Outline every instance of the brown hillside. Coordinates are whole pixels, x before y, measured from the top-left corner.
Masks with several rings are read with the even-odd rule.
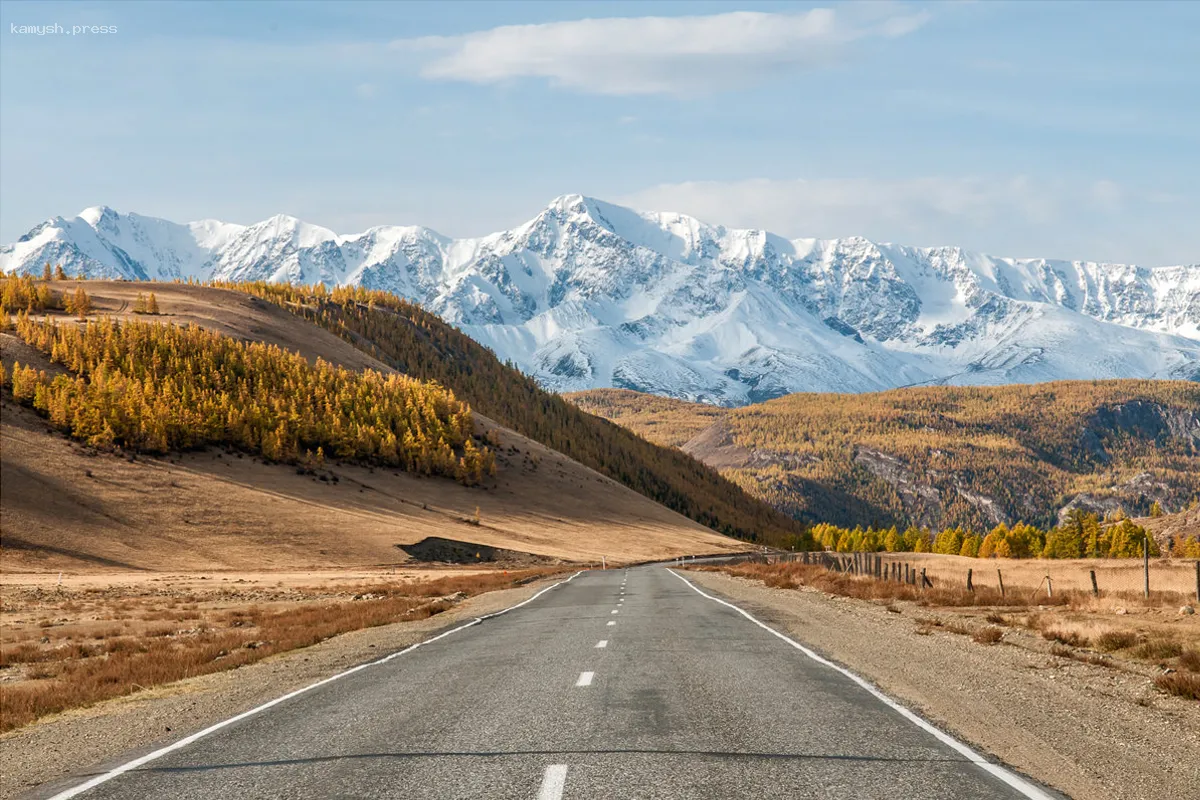
[[[1049,527],[1063,510],[1076,507],[1105,516],[1121,509],[1133,515],[1147,514],[1154,502],[1170,511],[1187,506],[1200,490],[1200,383],[1119,380],[983,387],[926,387],[857,395],[795,394],[743,408],[721,409],[618,390],[594,390],[568,396],[581,408],[612,420],[662,444],[675,446],[707,463],[754,494],[797,518],[851,526],[916,524],[936,528],[960,525],[978,530],[1023,521]]]
[[[565,457],[475,414],[478,428],[498,434],[497,475],[485,488],[467,488],[449,480],[349,465],[329,464],[325,482],[290,467],[214,450],[158,459],[139,457],[134,460],[92,451],[50,430],[41,418],[5,398],[3,402],[0,523],[5,570],[294,568],[399,563],[408,557],[396,546],[435,536],[568,560],[638,560],[687,553],[744,549],[744,544],[722,537]],[[236,292],[184,285],[154,285],[162,316],[138,318],[176,324],[193,323],[242,339],[268,342],[349,368],[392,371],[344,341],[268,303]],[[86,282],[99,315],[132,316],[133,297],[147,286],[118,282]],[[16,361],[54,370],[39,353],[8,334],[1,335],[5,367]],[[73,289],[73,282],[61,282],[56,288]]]

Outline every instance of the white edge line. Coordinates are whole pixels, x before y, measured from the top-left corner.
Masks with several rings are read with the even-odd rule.
[[[547,766],[544,771],[543,780],[538,796],[538,800],[560,800],[564,790],[568,767],[563,764]]]
[[[359,665],[288,693],[194,733],[175,742],[110,770],[83,783],[54,795],[48,800],[67,800],[121,775],[189,745],[221,729],[257,714],[283,702],[367,668],[386,663],[418,648],[479,624],[484,620],[496,617],[526,605],[557,586],[568,583],[584,571],[581,570],[568,578],[546,587],[522,602],[497,612],[481,616],[465,624],[409,646],[397,652],[376,660]]]
[[[706,593],[686,578],[667,567],[668,572],[674,575],[700,595],[732,609],[752,622],[795,648],[811,659],[842,674],[852,680],[913,724],[930,734],[944,744],[967,758],[973,764],[997,778],[1031,800],[1055,800],[1052,796],[1009,770],[990,761],[966,745],[936,727],[885,694],[863,678],[843,667],[825,658],[760,621],[736,605]]]

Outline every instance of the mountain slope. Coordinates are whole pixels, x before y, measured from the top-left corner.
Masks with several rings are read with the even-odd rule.
[[[1001,259],[953,248],[917,248],[875,243],[860,238],[787,240],[763,231],[726,229],[672,213],[641,213],[576,194],[557,199],[532,220],[516,228],[477,239],[451,240],[425,228],[384,226],[346,237],[283,215],[247,227],[207,221],[182,225],[104,208],[89,209],[74,219],[54,218],[0,251],[0,270],[39,273],[47,260],[92,277],[313,282],[387,290],[433,311],[555,391],[617,386],[731,407],[799,391],[862,392],[921,383],[980,384],[1099,378],[1200,378],[1200,264],[1157,268],[1037,259]]]
[[[1023,521],[1046,527],[1071,507],[1106,514],[1122,508],[1133,514],[1147,514],[1155,501],[1168,511],[1182,508],[1200,492],[1200,386],[1189,382],[1108,381],[997,387],[925,387],[851,396],[797,394],[738,409],[721,409],[620,390],[594,390],[569,396],[573,402],[663,444],[682,448],[782,510],[802,519],[848,525],[915,523],[935,528],[962,525],[978,530]]]
[[[671,448],[659,447],[605,420],[583,412],[559,396],[542,390],[535,381],[499,361],[492,352],[426,311],[391,294],[360,289],[341,289],[328,292],[322,287],[297,287],[261,283],[229,285],[276,303],[338,335],[393,368],[412,377],[441,384],[492,419],[610,477],[657,502],[722,533],[750,541],[802,547],[809,542],[802,525],[751,496],[694,459]]]
[[[594,471],[477,413],[476,428],[485,439],[497,442],[497,475],[482,487],[469,488],[450,480],[331,460],[319,476],[220,449],[131,459],[96,451],[62,437],[41,417],[13,403],[9,389],[2,391],[0,525],[5,569],[238,569],[336,567],[404,562],[408,557],[397,547],[434,536],[567,560],[641,560],[678,554],[745,549],[744,543],[725,538]],[[274,305],[241,293],[205,287],[166,284],[154,286],[163,315],[154,319],[167,324],[194,324],[243,340],[260,341],[351,369],[394,370],[335,336]],[[127,319],[140,284],[88,282],[98,315]],[[15,361],[50,371],[61,369],[7,331],[0,333],[0,353],[10,374]]]

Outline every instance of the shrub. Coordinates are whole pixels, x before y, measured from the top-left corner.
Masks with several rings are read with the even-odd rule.
[[[1164,637],[1156,637],[1143,642],[1132,649],[1129,653],[1137,658],[1151,660],[1162,660],[1180,656],[1183,652],[1182,646],[1174,640]]]
[[[1096,646],[1107,653],[1132,647],[1138,642],[1138,638],[1134,633],[1126,631],[1107,631],[1096,638]]]
[[[1000,628],[992,626],[988,626],[976,632],[972,637],[974,641],[983,644],[994,644],[1002,641],[1004,634]]]
[[[1178,672],[1174,672],[1159,676],[1154,680],[1157,687],[1170,694],[1192,700],[1200,701],[1200,675]]]

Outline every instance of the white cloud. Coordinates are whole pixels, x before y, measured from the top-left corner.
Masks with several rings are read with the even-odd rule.
[[[396,41],[392,47],[431,55],[421,69],[422,77],[490,84],[516,78],[544,78],[556,86],[594,93],[618,95],[703,92],[749,84],[782,71],[810,68],[830,63],[849,42],[870,38],[893,38],[907,35],[925,23],[929,15],[894,4],[851,4],[839,10],[820,8],[801,13],[736,12],[705,16],[609,18],[502,27],[462,35],[426,37]]]
[[[956,245],[1001,256],[1070,258],[1149,264],[1194,263],[1200,250],[1200,234],[1182,235],[1181,224],[1200,210],[1188,202],[1163,203],[1161,192],[1138,190],[1109,181],[1077,182],[1013,177],[933,177],[899,180],[857,179],[701,181],[658,185],[613,200],[639,209],[676,211],[730,227],[762,228],[788,237],[832,238],[859,235],[875,240],[922,246]]]

